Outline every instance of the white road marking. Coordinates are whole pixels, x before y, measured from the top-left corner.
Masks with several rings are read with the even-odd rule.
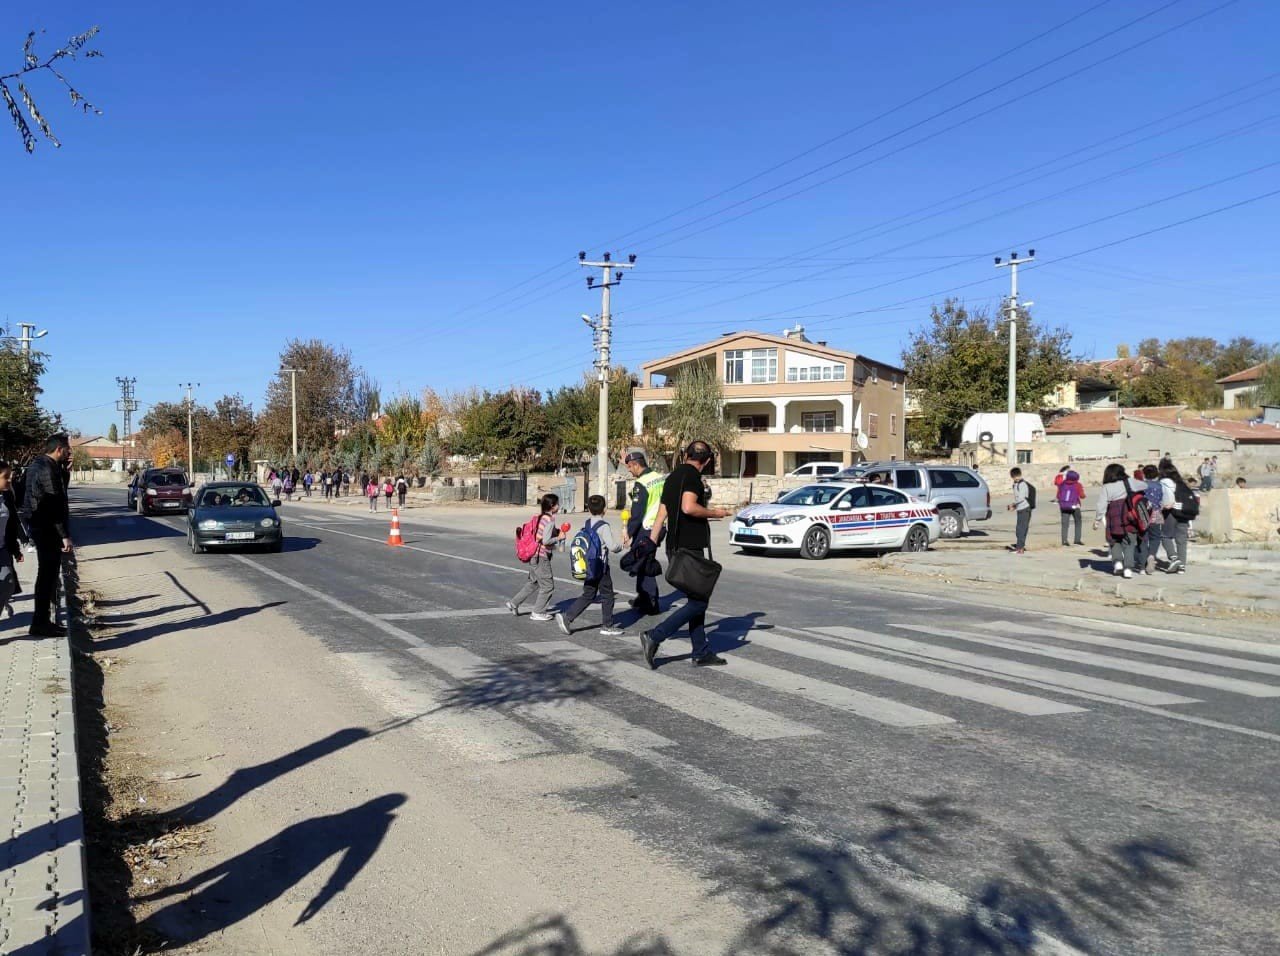
[[[375,615],[378,619],[387,620],[427,620],[492,616],[510,616],[511,612],[505,607],[491,607],[455,610],[438,610],[386,613]]]
[[[1006,650],[1040,656],[1130,673],[1166,681],[1261,698],[1280,697],[1280,685],[1269,685],[1237,678],[1226,677],[1164,665],[1118,658],[1092,652],[1050,646],[1032,642],[985,636],[959,630],[943,632],[930,628],[906,624],[896,625],[908,630],[997,647]]]
[[[820,734],[819,730],[691,684],[656,673],[643,666],[617,660],[597,651],[566,641],[553,641],[521,644],[534,653],[593,666],[593,671],[627,691],[697,719],[717,726],[733,734],[755,740],[767,740]]]
[[[904,684],[1026,715],[1039,716],[1083,712],[1084,708],[946,674],[784,636],[773,631],[763,633],[757,643],[764,648]]]
[[[549,722],[596,749],[629,753],[640,750],[675,746],[675,742],[629,722],[604,709],[573,697],[557,701],[519,704],[512,709],[519,713]],[[469,681],[500,664],[488,660],[462,647],[427,647],[414,647],[409,652],[460,681]]]
[[[848,627],[820,627],[813,630],[832,636],[846,638],[859,644],[892,649],[942,662],[962,663],[989,672],[998,677],[1008,674],[1029,678],[1048,685],[1058,685],[1129,701],[1156,706],[1199,703],[1194,699],[1165,692],[996,657]]]
[[[1280,663],[1262,662],[1170,646],[1068,630],[1064,628],[1052,629],[1024,625],[1012,622],[990,622],[982,626],[1013,636],[1029,635],[1046,637],[1106,647],[1204,664],[1229,669],[1243,670],[1266,675],[1280,676]]]
[[[1280,645],[1240,639],[1222,637],[1205,633],[1197,634],[1132,624],[1066,616],[1058,616],[1052,619],[1067,625],[1081,627],[1105,633],[1116,631],[1122,631],[1172,641],[1178,641],[1196,646],[1238,651],[1255,655],[1280,659]]]

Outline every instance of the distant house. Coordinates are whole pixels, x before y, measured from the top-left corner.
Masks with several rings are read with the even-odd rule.
[[[836,461],[848,463],[864,458],[886,460],[905,456],[905,372],[900,368],[808,339],[799,325],[779,335],[747,331],[726,334],[717,339],[643,364],[641,385],[632,392],[635,433],[661,426],[662,410],[674,400],[674,384],[682,369],[698,363],[713,368],[723,387],[725,417],[739,427],[738,454],[721,464],[728,476],[783,475],[810,461]]]
[[[1119,407],[1118,394],[1123,385],[1149,374],[1162,366],[1160,360],[1144,356],[1131,358],[1118,358],[1078,364],[1073,371],[1071,379],[1061,384],[1043,400],[1043,406],[1048,409],[1089,410]]]
[[[1063,445],[1068,460],[1109,459],[1126,462],[1151,461],[1167,455],[1176,457],[1232,454],[1235,465],[1280,463],[1280,423],[1245,422],[1201,416],[1186,410],[1184,406],[1157,407],[1079,412],[1061,417],[1047,427],[1047,440]]]
[[[1223,409],[1231,409],[1249,404],[1249,394],[1259,386],[1267,363],[1263,363],[1222,378],[1217,380],[1217,384],[1223,386]]]
[[[148,459],[142,449],[137,446],[137,435],[127,436],[124,442],[117,443],[110,442],[105,436],[92,436],[73,439],[71,443],[73,452],[83,449],[93,458],[96,468],[117,471],[146,463]]]

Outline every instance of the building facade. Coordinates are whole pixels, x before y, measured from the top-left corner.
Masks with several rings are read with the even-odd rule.
[[[1252,394],[1261,382],[1265,365],[1260,364],[1253,367],[1217,380],[1216,384],[1223,387],[1223,409],[1229,409],[1248,406],[1252,403]]]
[[[663,411],[674,400],[674,384],[681,371],[697,363],[712,368],[723,385],[725,418],[739,427],[736,460],[722,462],[722,473],[732,476],[783,475],[810,461],[836,461],[849,464],[862,459],[887,460],[905,457],[905,371],[894,366],[809,340],[799,325],[780,336],[748,331],[726,334],[713,341],[643,364],[641,385],[632,394],[635,433],[661,427]]]

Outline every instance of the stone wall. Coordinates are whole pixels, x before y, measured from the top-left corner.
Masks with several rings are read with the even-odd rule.
[[[1229,487],[1202,496],[1201,517],[1196,523],[1199,530],[1213,541],[1226,542],[1274,542],[1280,539],[1280,488],[1252,488],[1240,489]]]
[[[1069,468],[1078,472],[1088,494],[1101,485],[1103,473],[1112,459],[1067,462]],[[1038,492],[1053,488],[1053,479],[1062,467],[1064,463],[1021,464],[1024,478],[1037,487]],[[998,464],[980,466],[977,470],[988,482],[994,494],[1000,494],[1008,490],[1010,483],[1007,466],[1002,462]],[[1203,456],[1174,457],[1174,464],[1184,476],[1190,478],[1194,476]],[[1237,476],[1231,456],[1219,454],[1219,487]],[[1131,471],[1139,462],[1119,460]],[[1142,461],[1141,464],[1156,463],[1153,461]]]

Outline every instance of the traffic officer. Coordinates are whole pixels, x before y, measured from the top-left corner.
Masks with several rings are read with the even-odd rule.
[[[636,480],[629,494],[630,513],[625,530],[625,543],[631,550],[635,563],[638,597],[630,603],[632,607],[644,614],[654,615],[660,613],[657,575],[649,572],[657,562],[653,559],[659,542],[651,540],[651,532],[659,509],[665,478],[648,467],[646,456],[641,451],[631,451],[624,458],[624,464]]]

